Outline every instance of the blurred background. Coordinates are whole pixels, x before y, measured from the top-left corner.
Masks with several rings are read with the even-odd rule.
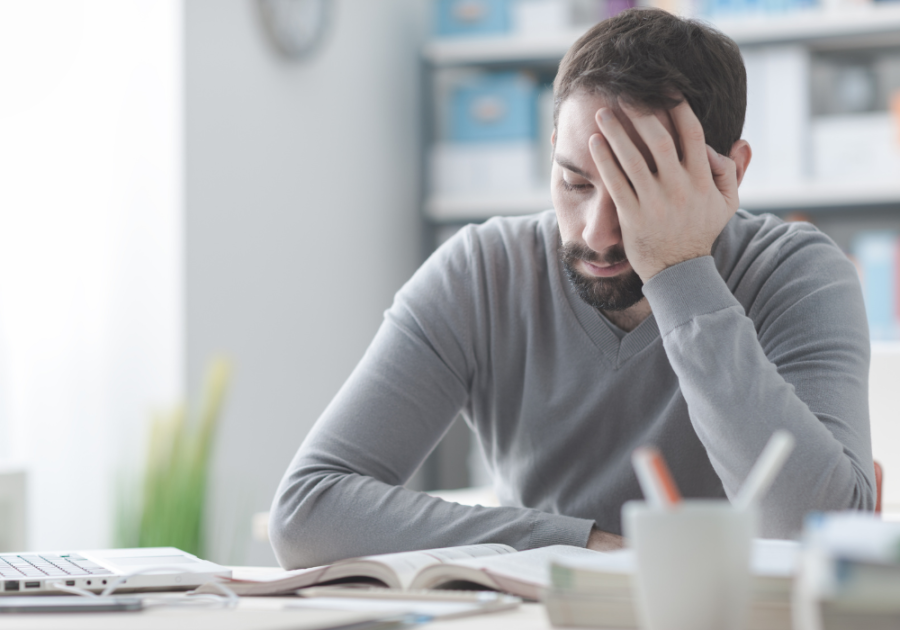
[[[197,479],[203,555],[222,563],[261,565],[275,563],[267,543],[253,528],[254,514],[265,512],[295,449],[361,357],[398,289],[431,251],[462,225],[498,214],[520,214],[549,209],[549,142],[554,72],[565,50],[591,25],[634,4],[625,0],[0,0],[0,549],[87,549],[124,542],[123,524],[138,522],[150,488],[169,496],[147,457],[154,445],[196,443],[200,415],[212,429],[198,459],[207,471]],[[747,137],[755,153],[741,196],[743,208],[816,223],[855,261],[863,280],[873,342],[871,404],[874,452],[885,468],[885,511],[900,511],[900,370],[900,3],[833,0],[658,0],[660,8],[709,20],[740,43],[748,72]],[[409,485],[424,491],[490,485],[479,451],[458,421]],[[214,386],[203,386],[211,364]]]

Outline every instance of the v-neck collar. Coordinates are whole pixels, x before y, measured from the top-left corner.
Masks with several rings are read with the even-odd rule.
[[[625,334],[621,341],[603,320],[603,316],[579,297],[565,273],[563,266],[557,257],[557,272],[568,302],[582,328],[595,345],[614,367],[619,368],[654,341],[659,338],[659,330],[653,312],[633,330]],[[557,228],[556,241],[553,249],[558,253],[559,237]]]

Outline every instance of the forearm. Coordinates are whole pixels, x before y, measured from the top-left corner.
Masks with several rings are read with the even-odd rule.
[[[300,465],[283,485],[272,513],[273,547],[281,565],[288,569],[326,564],[343,558],[374,554],[482,543],[504,543],[521,550],[554,544],[586,545],[593,522],[524,508],[464,506],[380,481],[369,476],[352,473],[327,472],[318,465]]]
[[[762,504],[762,530],[765,535],[787,536],[799,529],[803,515],[810,510],[849,509],[871,509],[874,501],[867,410],[868,351],[858,334],[819,320],[796,324],[780,332],[775,324],[766,334],[771,357],[766,354],[753,322],[716,272],[712,258],[705,256],[668,269],[644,286],[659,325],[665,348],[689,409],[692,424],[729,496],[734,497],[772,432],[783,427],[796,437],[796,448]],[[771,318],[796,316],[772,307]]]
[[[433,344],[389,321],[382,327],[362,362],[317,423],[293,460],[277,492],[271,513],[270,534],[279,563],[288,568],[326,564],[345,557],[485,542],[503,543],[522,549],[552,544],[586,545],[593,521],[513,507],[492,508],[461,506],[402,487],[442,437],[467,398],[464,370],[436,357]]]

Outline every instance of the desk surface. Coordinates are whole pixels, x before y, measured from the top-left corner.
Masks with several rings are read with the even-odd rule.
[[[433,622],[424,628],[439,630],[493,630],[499,629],[534,630],[545,630],[552,627],[541,604],[533,603],[524,603],[518,609],[452,620]]]
[[[131,613],[105,613],[0,615],[0,627],[14,627],[18,630],[108,630],[306,630],[330,621],[348,623],[353,621],[354,613],[344,613],[306,609],[285,609],[284,605],[296,600],[292,598],[242,598],[237,610],[205,608],[160,608]],[[534,603],[528,603],[515,610],[472,616],[458,619],[434,622],[422,627],[431,630],[504,630],[545,630],[551,627],[542,606]]]

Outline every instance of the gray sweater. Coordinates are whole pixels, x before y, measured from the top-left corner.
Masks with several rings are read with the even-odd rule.
[[[772,216],[738,212],[717,240],[712,255],[687,261],[660,272],[643,287],[654,314],[621,339],[571,288],[557,259],[558,229],[553,211],[531,216],[496,219],[464,229],[432,255],[400,291],[366,354],[301,446],[283,478],[272,506],[270,535],[279,563],[288,568],[317,565],[352,556],[485,542],[507,543],[520,550],[553,544],[585,545],[592,527],[620,534],[622,503],[643,497],[629,459],[633,448],[649,443],[660,447],[685,497],[734,497],[774,429],[786,428],[798,444],[761,506],[761,534],[781,538],[796,533],[807,510],[873,509],[874,479],[868,416],[867,387],[870,347],[860,287],[853,266],[828,238],[807,224],[787,224]],[[465,507],[402,488],[462,410],[487,459],[502,508]]]

